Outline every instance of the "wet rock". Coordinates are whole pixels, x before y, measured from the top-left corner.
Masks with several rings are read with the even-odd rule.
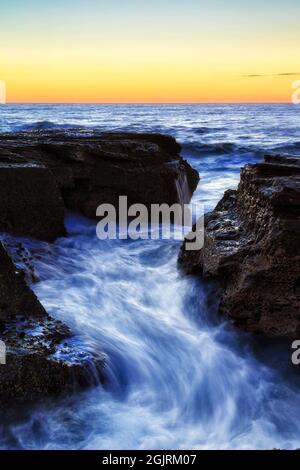
[[[0,135],[0,231],[10,235],[5,235],[10,256],[0,243],[0,339],[5,342],[7,350],[6,365],[0,365],[0,402],[3,406],[11,400],[18,401],[36,400],[53,393],[67,392],[75,388],[97,383],[101,380],[104,361],[101,355],[96,356],[71,333],[67,326],[49,317],[27,283],[37,282],[33,260],[21,241],[12,239],[11,235],[33,237],[48,241],[65,234],[64,221],[65,208],[77,211],[90,218],[96,218],[96,208],[102,203],[110,203],[118,207],[118,195],[127,195],[129,204],[139,202],[148,206],[153,203],[188,203],[200,177],[179,155],[180,147],[173,138],[161,135],[118,133],[101,133],[78,131],[38,131]],[[10,257],[16,260],[17,267]]]
[[[176,202],[188,203],[199,180],[198,173],[184,160],[179,155],[180,147],[174,138],[157,134],[113,133],[103,133],[78,131],[66,131],[48,130],[4,135],[0,136],[0,163],[7,165],[27,165],[31,168],[43,166],[51,172],[65,204],[66,208],[77,211],[90,218],[96,218],[96,208],[103,203],[111,203],[118,207],[118,196],[127,195],[129,204],[142,203],[148,206],[153,203],[165,203],[172,204]]]
[[[262,333],[271,337],[298,337],[300,332],[300,158],[292,158],[268,156],[263,163],[246,166],[241,173],[241,180],[237,191],[228,190],[213,212],[205,217],[205,243],[203,249],[197,252],[181,250],[180,264],[187,273],[197,273],[208,279],[217,279],[219,283],[220,311],[233,320],[236,325],[248,331]]]
[[[77,338],[72,334],[67,326],[49,316],[35,295],[25,281],[23,271],[18,271],[1,242],[0,244],[0,340],[4,342],[6,347],[6,364],[0,364],[0,409],[6,406],[10,401],[21,402],[42,399],[54,393],[60,393],[73,391],[79,388],[97,384],[101,379],[102,370],[104,365],[104,358],[99,355],[95,355]]]
[[[42,306],[35,295],[25,282],[23,271],[18,270],[8,255],[2,243],[0,241],[0,322],[9,321],[16,316],[20,311],[27,315],[31,315],[37,317],[42,317],[46,315],[45,309]]]
[[[64,203],[56,183],[53,175],[51,171],[41,165],[36,165],[8,164],[1,163],[1,153],[0,155],[0,196],[1,200],[0,213],[0,231],[9,233],[20,236],[30,236],[44,240],[51,241],[60,236],[65,234],[64,223]]]
[[[1,403],[3,407],[12,400],[16,402],[34,401],[44,399],[50,395],[71,392],[90,386],[99,384],[102,379],[102,372],[104,365],[104,357],[94,354],[77,338],[73,336],[68,328],[62,323],[45,316],[41,320],[30,316],[24,319],[17,315],[14,320],[8,323],[6,329],[2,332],[1,339],[5,342],[7,351],[6,358],[6,364],[0,366],[0,391]]]

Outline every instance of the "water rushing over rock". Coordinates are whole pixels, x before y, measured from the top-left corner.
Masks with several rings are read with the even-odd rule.
[[[80,130],[39,130],[35,131],[0,135],[0,192],[2,203],[0,210],[0,229],[9,235],[20,235],[52,241],[59,236],[65,235],[64,220],[65,209],[73,209],[95,219],[97,206],[104,203],[114,204],[117,210],[118,196],[125,194],[131,202],[141,202],[149,206],[153,203],[185,203],[189,201],[199,179],[196,171],[178,155],[180,147],[174,138],[156,134],[104,133],[91,132],[87,135]],[[27,272],[26,280],[30,282],[38,279],[33,267],[34,253],[26,260],[24,245],[20,242],[10,241],[11,254],[22,270],[17,270],[3,246],[0,246],[1,272],[0,312],[1,328],[1,338],[7,349],[7,364],[0,371],[0,393],[2,405],[8,401],[31,401],[51,394],[69,391],[75,387],[99,384],[104,363],[99,350],[94,357],[76,337],[70,341],[71,333],[65,325],[51,319],[26,283],[22,269]]]
[[[26,240],[26,252],[32,255],[35,277],[40,281],[33,285],[35,292],[44,306],[54,318],[68,324],[74,333],[93,351],[104,351],[106,359],[105,382],[97,387],[61,400],[52,400],[31,410],[18,421],[2,423],[0,438],[1,448],[93,448],[98,449],[135,448],[300,448],[299,374],[290,361],[290,343],[263,343],[242,332],[238,334],[217,316],[217,306],[210,284],[190,277],[184,277],[177,271],[177,260],[180,242],[171,241],[131,240],[100,242],[96,237],[94,224],[78,217],[68,217],[66,224],[69,237],[60,239],[46,249],[41,242]],[[300,116],[298,110],[288,105],[264,106],[249,105],[225,106],[44,106],[6,107],[5,130],[15,130],[16,126],[35,127],[34,121],[49,121],[57,126],[88,126],[107,129],[163,132],[175,136],[183,145],[183,154],[201,174],[201,182],[194,196],[194,201],[204,202],[207,210],[212,209],[225,191],[238,183],[240,167],[247,162],[256,162],[264,152],[277,145],[286,146],[299,141]],[[199,153],[195,143],[216,145],[223,142],[238,144],[231,146],[219,146],[220,152]]]
[[[196,280],[184,279],[176,270],[179,242],[125,241],[99,241],[96,237],[93,224],[77,218],[67,219],[68,238],[58,240],[47,253],[37,242],[29,242],[26,248],[39,254],[34,267],[41,281],[35,285],[35,291],[47,310],[57,319],[66,322],[91,350],[104,352],[106,357],[105,381],[102,386],[69,399],[49,403],[31,412],[30,418],[14,424],[3,441],[6,446],[47,448],[133,448],[206,448],[293,447],[297,445],[299,432],[298,389],[283,372],[269,367],[266,360],[255,354],[250,338],[239,336],[218,319],[216,307],[208,286]],[[284,364],[288,364],[288,356],[273,347],[273,354]]]

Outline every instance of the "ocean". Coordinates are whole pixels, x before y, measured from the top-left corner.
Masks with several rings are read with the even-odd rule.
[[[180,242],[173,240],[97,240],[94,223],[70,213],[66,219],[68,237],[59,239],[52,245],[32,240],[24,241],[27,247],[40,255],[34,262],[41,281],[32,287],[48,312],[56,318],[63,320],[93,351],[104,352],[107,363],[105,372],[107,379],[105,384],[68,397],[52,399],[27,411],[18,422],[2,423],[0,427],[0,449],[247,449],[300,448],[299,374],[290,364],[290,344],[266,341],[235,330],[231,324],[218,316],[216,302],[211,298],[212,286],[197,279],[182,276],[176,267]],[[0,133],[49,128],[94,129],[108,131],[158,132],[174,136],[182,146],[182,154],[200,174],[201,180],[193,198],[195,204],[204,204],[206,212],[213,208],[225,190],[237,187],[241,166],[260,161],[265,154],[300,155],[300,107],[290,104],[180,105],[6,105],[0,106]]]

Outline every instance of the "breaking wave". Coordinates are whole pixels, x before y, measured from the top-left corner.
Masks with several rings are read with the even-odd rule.
[[[229,142],[202,143],[202,142],[194,142],[188,143],[183,144],[183,150],[188,154],[201,156],[202,155],[222,155],[234,153],[245,153],[253,151],[253,149],[233,143]]]
[[[15,127],[14,131],[22,132],[31,131],[41,131],[51,129],[60,129],[58,130],[67,129],[74,129],[79,126],[77,126],[70,124],[59,124],[52,121],[48,121],[47,120],[43,121],[39,121],[27,123],[22,125],[18,126]]]

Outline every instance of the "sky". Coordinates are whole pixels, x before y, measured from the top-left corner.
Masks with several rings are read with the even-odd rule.
[[[293,81],[300,79],[300,0],[95,0],[0,0],[0,79],[6,82],[7,98],[8,102],[74,102],[119,103],[184,102],[188,103],[209,102],[290,102]]]

